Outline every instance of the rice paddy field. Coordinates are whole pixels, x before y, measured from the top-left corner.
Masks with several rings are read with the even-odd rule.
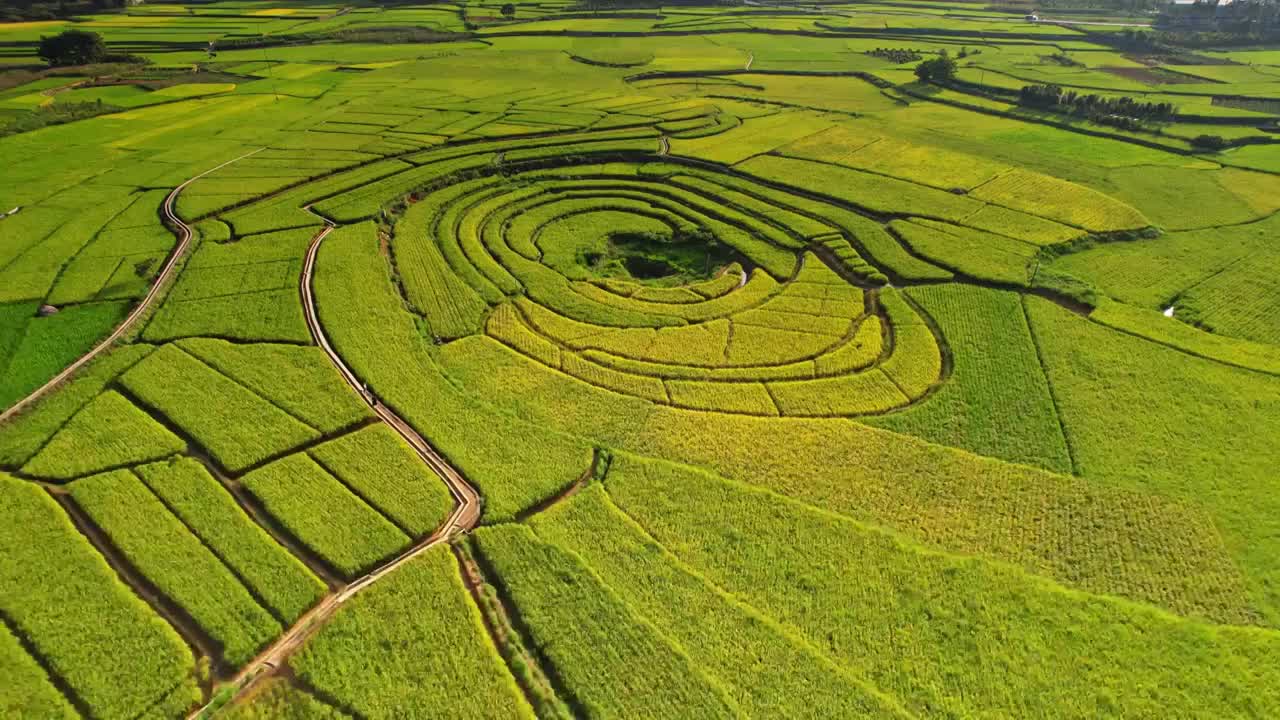
[[[562,2],[395,4],[215,0],[0,26],[0,717],[32,718],[1276,718],[1280,704],[1280,49],[1222,46],[1149,54],[1123,39],[1151,21],[1093,9],[1026,20],[1022,10],[962,2],[603,6]],[[70,29],[98,32],[122,63],[49,68],[35,54],[40,38]],[[913,69],[945,53],[958,63],[952,81],[920,82]],[[1082,101],[1028,105],[1024,88],[1046,84]],[[1073,106],[1164,108],[1158,118],[1076,112]]]

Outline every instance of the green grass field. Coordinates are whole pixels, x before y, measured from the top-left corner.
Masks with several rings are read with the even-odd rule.
[[[218,0],[103,9],[40,3],[12,14],[74,14],[74,18],[0,22],[0,717],[172,718],[586,718],[1271,718],[1280,716],[1280,502],[1274,489],[1280,446],[1280,51],[1263,18],[1165,32],[1168,9],[1135,10],[1111,0],[1030,8],[942,2],[698,5],[575,4],[562,0],[402,5]],[[40,39],[72,28],[100,34],[112,62],[53,66],[36,56]]]

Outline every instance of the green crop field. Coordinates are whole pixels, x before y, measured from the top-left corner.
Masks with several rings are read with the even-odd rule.
[[[0,646],[0,717],[121,719],[628,718],[1169,718],[1270,720],[1280,712],[1280,27],[1274,2],[1139,6],[1117,0],[991,5],[969,1],[826,3],[319,2],[61,3],[36,0],[0,10]]]

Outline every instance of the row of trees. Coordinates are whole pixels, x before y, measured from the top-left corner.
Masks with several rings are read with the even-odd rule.
[[[0,21],[10,22],[47,20],[69,18],[79,15],[119,9],[128,6],[125,0],[0,0]]]
[[[1022,87],[1019,94],[1019,103],[1024,106],[1076,115],[1110,124],[1125,126],[1147,122],[1172,120],[1177,110],[1172,103],[1139,101],[1129,97],[1109,97],[1092,94],[1085,95],[1050,84],[1036,84]]]
[[[901,64],[909,62],[915,62],[921,60],[922,56],[919,51],[910,49],[886,48],[878,48],[874,50],[865,52],[867,55],[884,59],[896,64]]]

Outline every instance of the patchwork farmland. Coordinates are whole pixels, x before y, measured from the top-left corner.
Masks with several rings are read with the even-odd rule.
[[[222,0],[98,10],[70,5],[0,25],[0,660],[0,717],[171,718],[971,718],[1277,718],[1280,707],[1280,97],[1280,33],[1270,15],[1212,31],[1106,2],[1051,8],[905,0],[854,4],[322,4]],[[89,60],[53,56],[41,39],[92,32],[104,43]]]

